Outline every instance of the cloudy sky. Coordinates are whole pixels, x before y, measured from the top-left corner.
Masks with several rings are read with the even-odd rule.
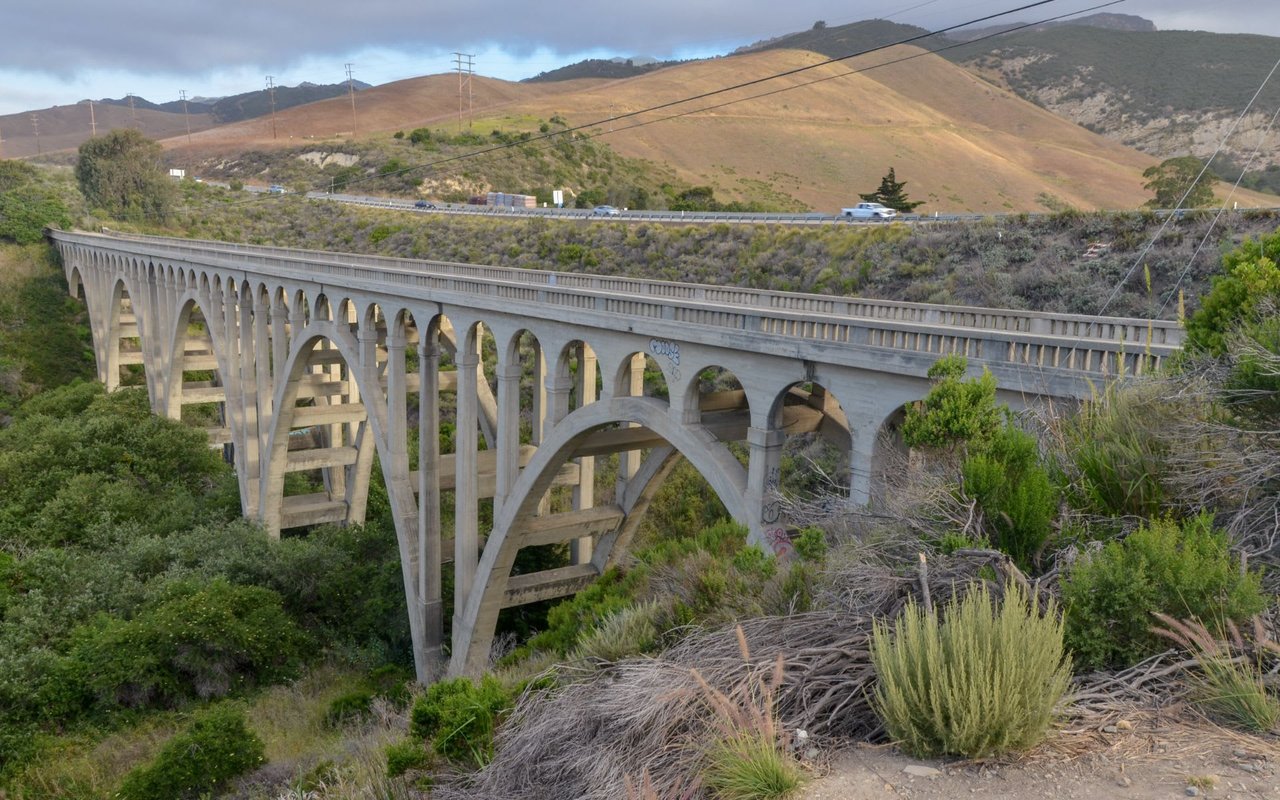
[[[280,85],[344,81],[344,63],[352,63],[355,77],[372,84],[452,70],[454,50],[475,54],[476,73],[515,81],[587,57],[637,56],[684,58],[714,55],[760,39],[807,28],[820,19],[832,25],[879,17],[934,30],[1028,4],[1035,0],[787,0],[495,0],[143,0],[0,0],[0,114],[131,93],[158,102],[176,99],[183,88],[189,97],[226,95],[263,88],[268,74]],[[1272,0],[1125,0],[1104,10],[1151,18],[1160,29],[1193,29],[1280,36],[1280,4]],[[1106,0],[1053,0],[990,22],[1032,21],[1086,8]]]

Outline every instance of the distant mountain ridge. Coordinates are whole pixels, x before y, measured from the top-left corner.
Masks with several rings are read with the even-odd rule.
[[[226,124],[269,114],[271,110],[271,99],[268,90],[264,89],[215,99],[201,98],[199,102],[193,98],[186,101],[186,112],[192,114],[209,114],[215,124]],[[299,105],[342,95],[348,92],[347,83],[321,85],[303,81],[297,87],[279,86],[275,88],[275,110],[279,111]],[[183,101],[178,100],[161,103],[155,103],[134,95],[132,102],[134,108],[180,114],[184,113]],[[97,102],[107,105],[130,107],[130,97],[120,98],[105,98]],[[358,90],[369,89],[372,85],[359,81],[353,81],[352,85]]]

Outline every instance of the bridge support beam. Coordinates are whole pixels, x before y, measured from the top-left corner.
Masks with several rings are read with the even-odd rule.
[[[427,434],[439,430],[440,421],[439,398],[439,376],[440,354],[436,327],[433,323],[419,338],[419,422],[418,549],[418,597],[420,605],[414,611],[421,616],[424,632],[422,657],[415,657],[420,680],[424,680],[425,665],[440,663],[443,654],[442,545],[440,502],[440,455],[439,436]]]

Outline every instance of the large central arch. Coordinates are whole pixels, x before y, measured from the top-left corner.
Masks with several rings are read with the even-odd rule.
[[[619,397],[592,403],[574,411],[553,429],[512,487],[511,500],[500,510],[478,566],[475,581],[454,633],[450,674],[477,674],[485,668],[499,610],[503,609],[516,553],[523,546],[546,543],[556,530],[565,541],[594,533],[598,540],[591,563],[551,571],[560,575],[545,575],[548,580],[576,578],[583,586],[598,576],[617,558],[678,455],[683,455],[703,476],[735,519],[748,519],[746,504],[747,471],[723,443],[703,425],[683,423],[673,417],[671,407],[664,401],[648,397]],[[560,467],[577,455],[595,453],[597,448],[626,449],[623,442],[610,442],[608,425],[635,423],[668,443],[653,449],[616,505],[544,517],[535,516],[540,500],[552,484]],[[624,436],[638,429],[620,428]],[[521,580],[537,579],[536,573]]]

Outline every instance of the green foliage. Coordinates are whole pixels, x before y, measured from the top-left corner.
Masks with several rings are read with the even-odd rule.
[[[1169,447],[1159,434],[1164,420],[1198,412],[1160,395],[1161,386],[1136,384],[1132,386],[1110,387],[1106,393],[1086,404],[1078,413],[1067,419],[1063,427],[1064,455],[1063,468],[1068,485],[1066,492],[1069,502],[1077,509],[1089,514],[1116,517],[1134,516],[1148,518],[1158,516],[1169,498],[1164,483],[1171,469]]]
[[[1012,583],[998,605],[983,585],[971,588],[961,597],[952,599],[939,615],[910,603],[893,625],[877,621],[873,630],[871,653],[878,680],[873,702],[891,737],[908,752],[919,757],[958,755],[968,758],[984,758],[1009,751],[1024,750],[1040,742],[1048,729],[1054,707],[1067,688],[1071,670],[1063,652],[1063,628],[1052,603],[1043,609]]]
[[[265,762],[265,748],[261,739],[248,728],[243,712],[223,703],[198,713],[187,730],[173,737],[150,764],[137,768],[126,776],[116,796],[122,800],[189,800],[210,795],[233,778],[251,771]]]
[[[1212,355],[1222,355],[1226,352],[1228,334],[1251,319],[1261,304],[1280,298],[1280,230],[1267,235],[1246,239],[1235,249],[1222,257],[1222,274],[1214,278],[1210,293],[1201,300],[1201,307],[1186,323],[1188,349],[1200,349]]]
[[[1004,414],[995,401],[996,380],[985,368],[981,378],[962,380],[968,361],[961,355],[949,355],[938,360],[930,369],[928,375],[935,383],[923,400],[907,407],[901,430],[907,446],[954,450],[963,445],[980,446],[997,433],[1004,421]]]
[[[122,525],[145,522],[152,531],[166,533],[193,525],[201,516],[213,511],[211,482],[229,479],[227,467],[209,447],[201,432],[151,414],[144,391],[126,390],[107,395],[98,387],[80,385],[54,390],[30,408],[23,407],[16,424],[0,431],[0,485],[6,488],[0,499],[0,541],[12,546],[80,543],[101,545]],[[64,416],[51,416],[41,411],[74,412]],[[92,393],[97,395],[86,407],[82,401]]]
[[[1203,674],[1203,684],[1197,687],[1196,699],[1210,714],[1236,727],[1258,734],[1272,733],[1280,723],[1280,701],[1268,691],[1264,669],[1257,662],[1245,657],[1238,660],[1226,655],[1202,655],[1197,658]]]
[[[702,776],[707,787],[721,800],[780,800],[794,795],[804,783],[804,775],[796,761],[780,749],[775,741],[749,732],[743,732],[718,742],[708,750]]]
[[[807,561],[819,563],[825,562],[828,550],[825,532],[819,528],[811,526],[805,528],[792,540],[792,544],[798,556]]]
[[[1194,156],[1183,156],[1167,159],[1157,166],[1150,167],[1143,172],[1143,177],[1150,179],[1143,187],[1156,195],[1147,203],[1148,207],[1159,209],[1198,208],[1214,204],[1212,182],[1217,178],[1209,171],[1200,177],[1205,162]]]
[[[20,244],[33,244],[43,240],[43,230],[47,225],[66,229],[71,227],[71,218],[66,202],[52,189],[33,182],[18,185],[0,191],[0,239]]]
[[[655,600],[626,607],[608,616],[589,631],[581,635],[579,645],[573,654],[574,660],[593,659],[612,663],[634,655],[651,652],[658,646],[664,614],[664,608]]]
[[[49,709],[64,709],[64,716],[74,716],[76,699],[90,708],[105,709],[173,704],[178,699],[190,697],[205,699],[222,697],[242,687],[273,682],[293,674],[305,651],[307,640],[283,611],[278,594],[260,587],[234,586],[220,579],[203,585],[175,583],[165,588],[165,595],[128,620],[101,615],[72,632],[70,652],[39,691]]]
[[[1031,565],[1049,539],[1058,503],[1058,492],[1040,458],[1038,443],[1034,437],[1009,422],[981,448],[970,452],[961,466],[963,495],[976,500],[983,517],[984,529],[994,544],[1026,569]]]
[[[147,219],[162,221],[167,217],[176,196],[176,186],[166,174],[162,162],[163,151],[160,145],[133,128],[121,128],[88,140],[80,146],[74,175],[88,204],[125,219]]]
[[[340,695],[330,702],[325,714],[325,723],[332,727],[339,727],[350,722],[362,719],[370,713],[374,697],[374,693],[370,689],[360,688]]]
[[[876,202],[900,212],[909,213],[924,203],[924,201],[909,201],[904,190],[906,183],[897,181],[894,167],[890,166],[887,174],[882,178],[882,182],[877,190],[871,193],[858,195],[864,202]]]
[[[411,770],[425,770],[431,765],[431,755],[420,742],[412,740],[406,740],[388,745],[384,750],[387,764],[387,777],[394,778],[400,776]]]
[[[429,741],[437,754],[458,764],[473,767],[482,767],[493,758],[493,736],[499,720],[513,704],[513,697],[494,677],[485,674],[478,684],[465,677],[436,683],[415,703],[411,713],[411,734]]]
[[[1151,613],[1158,612],[1177,618],[1196,618],[1218,627],[1228,620],[1242,622],[1262,610],[1266,604],[1257,572],[1243,574],[1230,556],[1226,534],[1214,530],[1211,515],[1204,514],[1180,524],[1170,519],[1154,520],[1121,541],[1110,542],[1097,554],[1082,558],[1069,572],[1062,585],[1067,641],[1079,665],[1092,669],[1130,665],[1164,649],[1158,638],[1151,630]]]

